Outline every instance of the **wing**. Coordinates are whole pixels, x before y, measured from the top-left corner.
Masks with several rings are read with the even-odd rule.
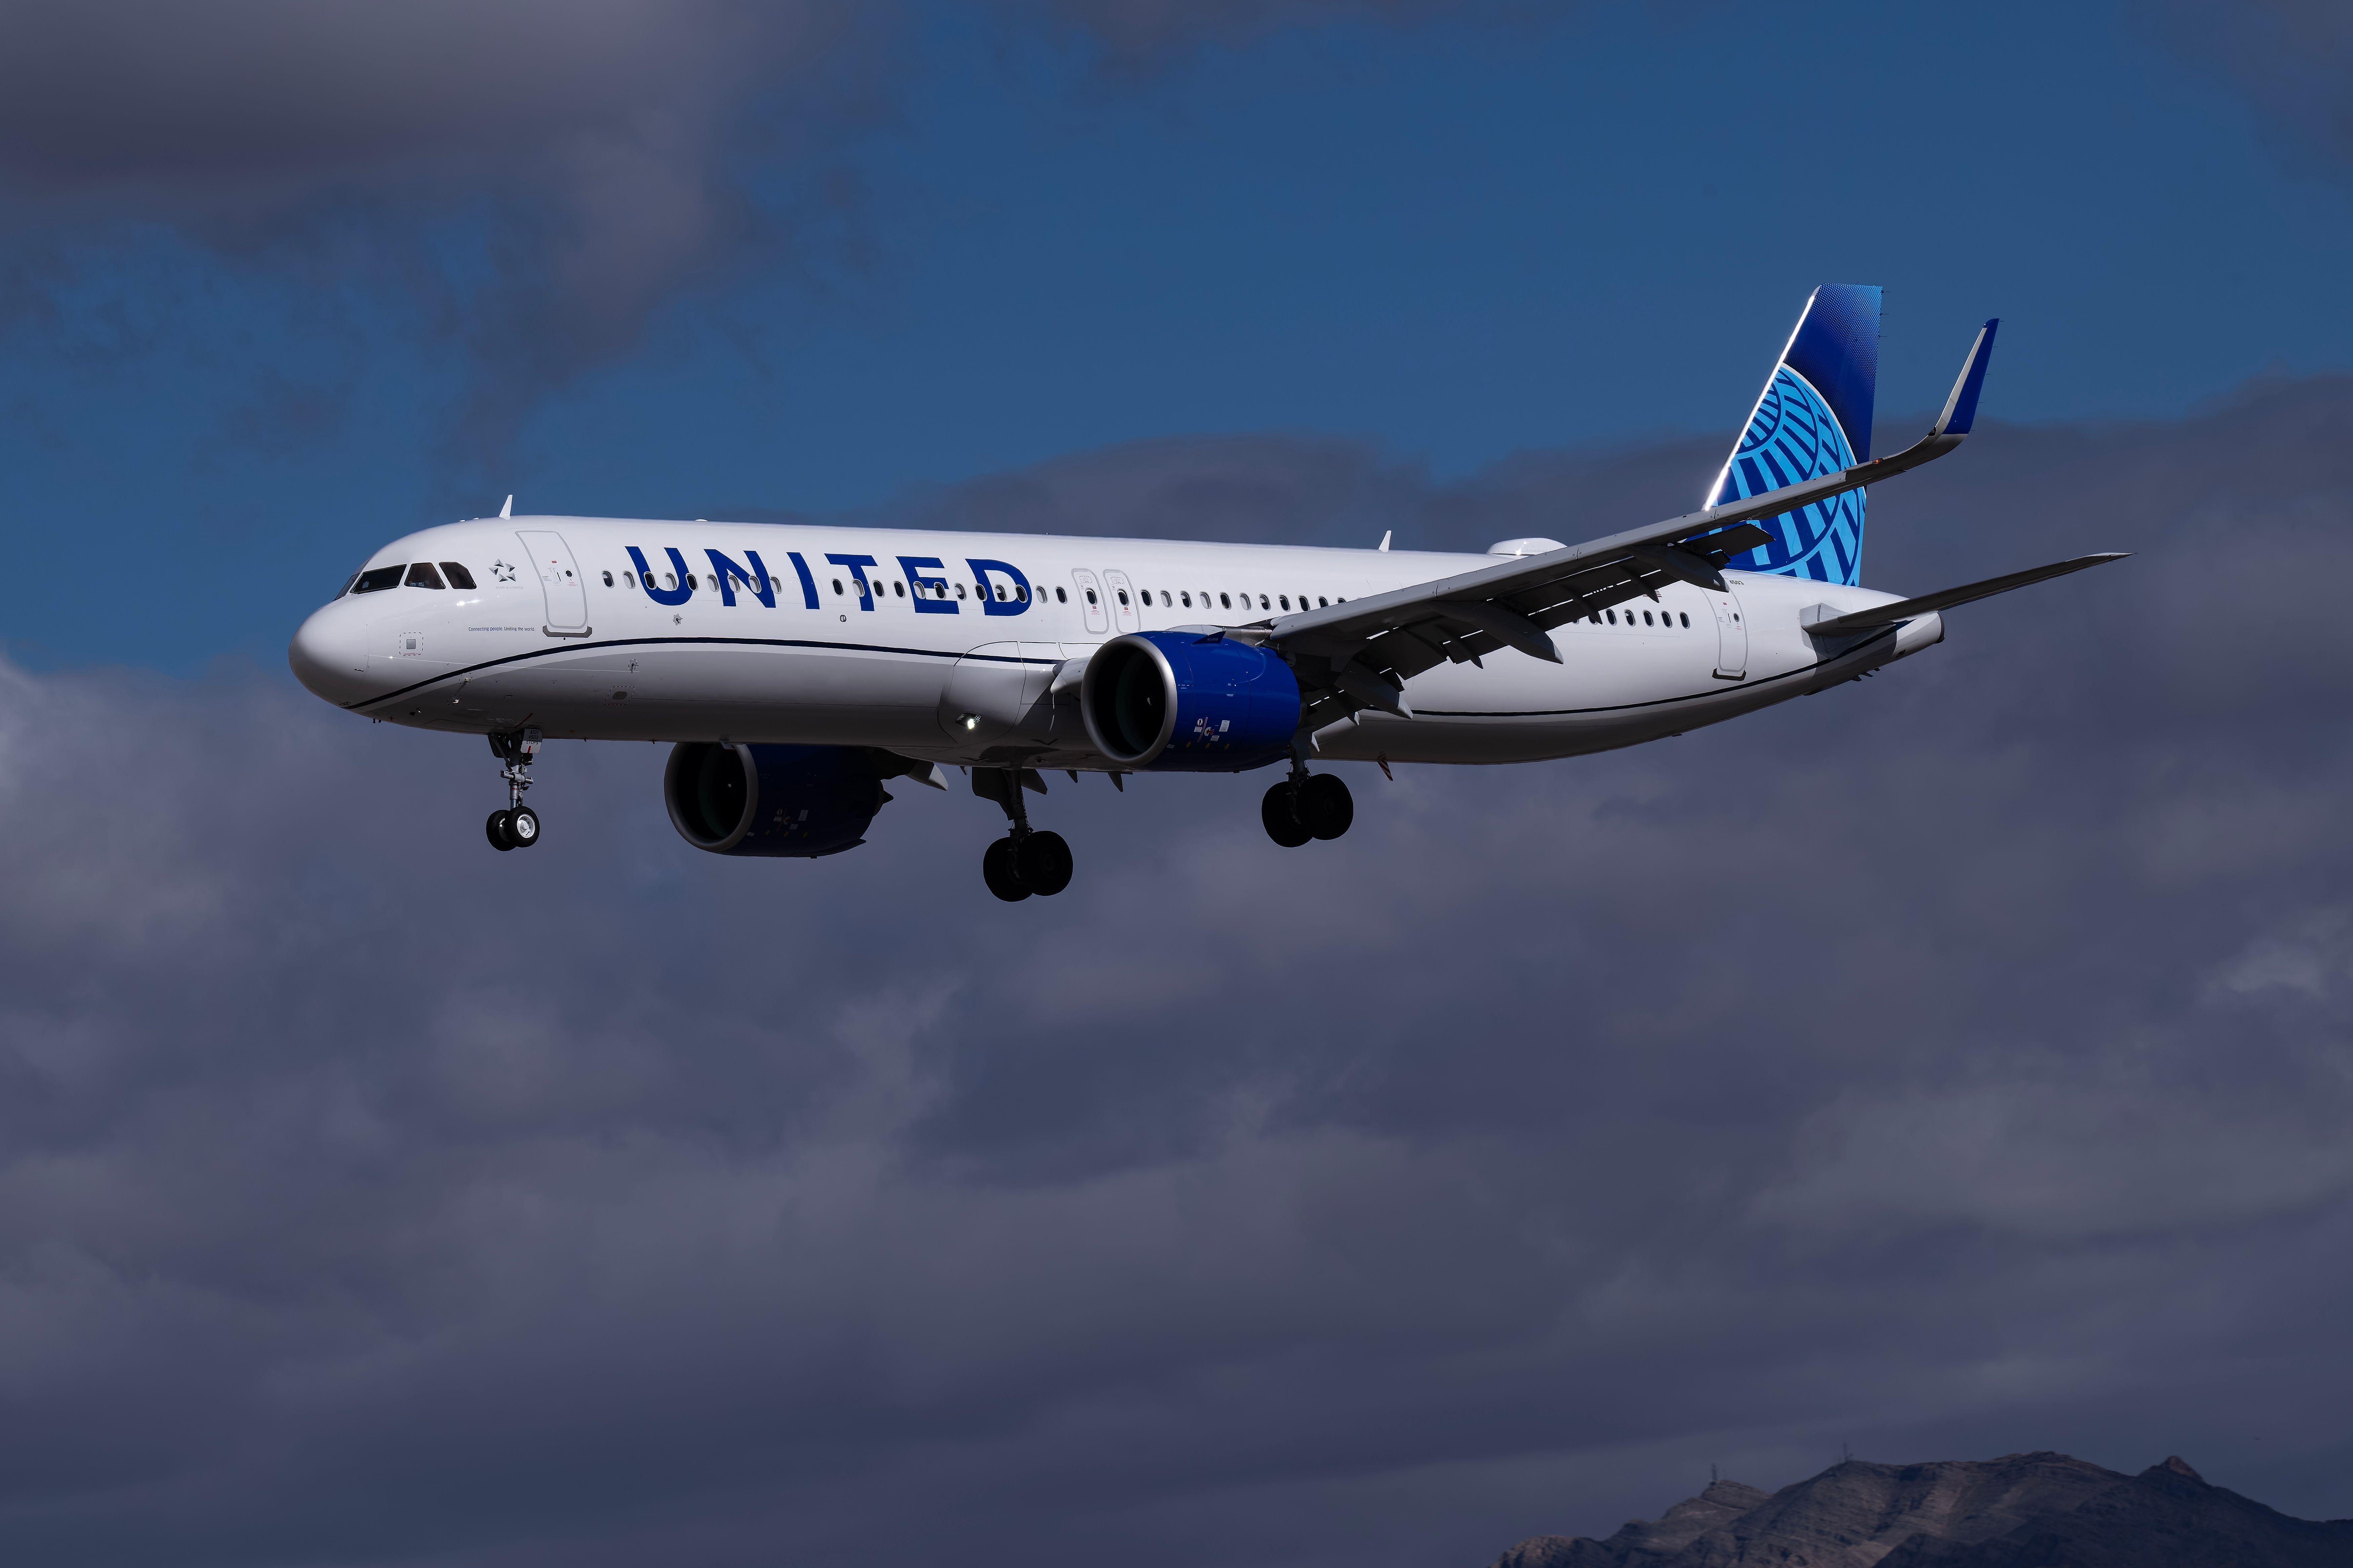
[[[1814,635],[1834,637],[1879,628],[2126,557],[2129,552],[2101,552],[2080,557],[1932,594],[1877,605],[1866,610],[1806,622],[1807,630]]]
[[[1264,643],[1291,658],[1306,705],[1303,724],[1315,730],[1366,707],[1409,718],[1403,681],[1441,663],[1469,661],[1507,647],[1551,662],[1559,662],[1546,631],[1681,581],[1722,590],[1724,564],[1771,537],[1755,522],[1907,471],[1957,448],[1970,430],[1997,321],[1988,321],[1978,336],[1942,414],[1926,437],[1902,452],[1809,480],[1576,546],[1512,560],[1451,577],[1233,630],[1226,634]]]

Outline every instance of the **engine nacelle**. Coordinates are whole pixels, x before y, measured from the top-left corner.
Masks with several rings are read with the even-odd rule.
[[[1243,772],[1283,757],[1302,719],[1302,702],[1296,679],[1282,658],[1261,647],[1215,636],[1172,632],[1144,632],[1114,637],[1092,653],[1082,681],[1081,705],[1087,733],[1097,751],[1123,770]]]
[[[885,772],[901,771],[865,748],[814,745],[681,742],[674,747],[666,769],[662,791],[672,824],[688,843],[712,853],[738,856],[818,858],[855,847],[888,795],[880,782]]]

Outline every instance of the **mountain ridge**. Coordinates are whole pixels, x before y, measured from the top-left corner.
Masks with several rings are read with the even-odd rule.
[[[2063,1454],[2042,1451],[1981,1461],[1952,1460],[1895,1466],[1851,1459],[1774,1493],[1722,1479],[1653,1521],[1634,1520],[1605,1540],[1549,1535],[1531,1538],[1505,1550],[1493,1568],[2353,1568],[2353,1520],[2317,1521],[2296,1519],[2206,1481],[2179,1456],[2129,1476]]]

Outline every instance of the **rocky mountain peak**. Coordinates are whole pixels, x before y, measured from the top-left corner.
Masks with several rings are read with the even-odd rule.
[[[1495,1568],[2022,1568],[2063,1562],[2071,1568],[2210,1568],[2217,1563],[2262,1563],[2266,1568],[2344,1568],[2353,1562],[2353,1521],[2320,1522],[2294,1519],[2205,1481],[2178,1456],[2129,1477],[2061,1453],[2040,1451],[1989,1460],[1889,1465],[1851,1459],[1775,1493],[1722,1479],[1653,1521],[1633,1521],[1605,1540],[1553,1536],[1534,1537],[1504,1552]]]

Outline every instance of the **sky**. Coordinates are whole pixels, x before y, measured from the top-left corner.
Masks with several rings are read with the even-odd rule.
[[[2323,5],[1762,8],[1346,0],[332,4],[0,5],[0,509],[20,577],[0,647],[0,1552],[29,1562],[434,1564],[838,1562],[947,1552],[979,1563],[1479,1564],[1531,1533],[1604,1533],[1726,1476],[1776,1488],[1831,1464],[2060,1449],[2128,1471],[2180,1452],[2211,1479],[2306,1517],[2353,1516],[2340,1307],[2353,1285],[2353,951],[2338,649],[2353,416],[2353,23]],[[2133,561],[1950,615],[1947,645],[1850,688],[1625,754],[1506,769],[1346,770],[1359,809],[1347,839],[1291,853],[1264,841],[1250,779],[1057,780],[1035,811],[1078,851],[1070,893],[1002,907],[975,874],[995,806],[904,789],[854,855],[779,867],[693,854],[661,814],[658,748],[562,748],[540,765],[543,847],[491,857],[479,818],[501,795],[480,744],[355,723],[292,684],[285,639],[372,548],[409,528],[494,510],[848,521],[1444,548],[1613,531],[1695,503],[1810,287],[1884,285],[1880,451],[1926,420],[1983,318],[2005,320],[1978,433],[1958,456],[1873,493],[1865,584],[1914,593],[2098,548]]]

